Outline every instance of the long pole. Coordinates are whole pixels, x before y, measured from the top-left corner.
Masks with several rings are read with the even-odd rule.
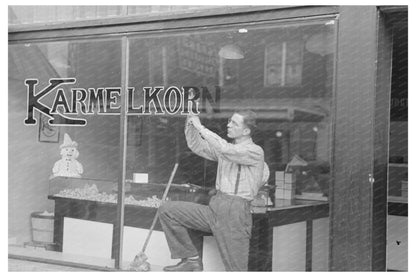
[[[115,268],[119,270],[122,266],[123,239],[124,217],[125,182],[126,168],[127,125],[126,104],[126,91],[128,86],[129,58],[129,41],[125,35],[122,39],[122,45],[121,86],[121,99],[120,124],[120,158],[119,156],[121,166],[118,179],[117,202],[117,218],[114,230],[115,232],[113,240],[113,251],[115,258]]]

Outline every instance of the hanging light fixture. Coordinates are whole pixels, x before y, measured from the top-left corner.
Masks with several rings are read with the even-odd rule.
[[[243,59],[244,58],[244,54],[242,50],[234,41],[233,36],[233,32],[228,32],[227,37],[228,43],[222,46],[219,51],[218,53],[221,58],[233,60]],[[247,33],[247,29],[240,29],[239,28],[238,33]]]
[[[243,59],[244,57],[243,51],[241,49],[238,45],[234,44],[228,44],[223,46],[222,46],[219,51],[219,56],[225,59]]]
[[[313,35],[309,37],[307,41],[305,46],[306,48],[309,52],[323,56],[330,54],[334,52],[334,44],[335,44],[333,32],[332,33],[329,29],[328,31],[321,32]]]

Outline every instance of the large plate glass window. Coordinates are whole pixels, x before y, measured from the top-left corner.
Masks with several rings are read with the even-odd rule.
[[[172,86],[182,91],[190,86],[201,93],[203,100],[200,107],[202,124],[222,137],[227,138],[227,120],[237,109],[250,109],[257,113],[258,128],[254,135],[254,141],[264,149],[266,162],[270,169],[271,174],[266,186],[260,190],[265,192],[267,204],[273,209],[299,201],[327,201],[332,180],[331,176],[333,127],[334,67],[336,20],[330,18],[308,21],[238,24],[240,25],[148,34],[129,37],[129,87],[134,89],[134,99],[128,108],[136,108],[143,104],[145,88],[163,87],[165,91]],[[155,106],[150,105],[151,115],[128,115],[126,186],[126,201],[143,201],[135,210],[136,220],[125,218],[130,241],[125,241],[123,260],[132,260],[147,233],[155,208],[149,207],[160,199],[175,163],[179,164],[168,199],[190,201],[206,204],[208,192],[215,186],[217,164],[195,155],[187,146],[184,134],[185,116],[179,113],[169,114],[164,110],[157,115]],[[153,264],[160,265],[173,264],[160,225],[156,225],[154,236],[161,238],[151,240],[147,253]],[[313,269],[327,270],[328,266],[328,218],[320,220],[319,239],[323,240],[314,249],[314,253],[322,248],[322,255],[314,255]],[[273,270],[293,269],[286,266],[298,266],[281,259],[273,262]],[[160,95],[161,108],[165,109],[162,91]],[[292,177],[285,181],[280,178],[285,174]],[[304,248],[299,255],[305,255]]]
[[[120,165],[120,115],[99,115],[97,110],[103,111],[108,108],[105,88],[121,86],[121,39],[103,40],[92,40],[29,43],[9,44],[9,207],[9,238],[13,238],[15,244],[23,246],[28,250],[47,250],[47,252],[35,252],[34,256],[41,257],[46,254],[49,258],[59,258],[61,252],[74,259],[68,262],[114,267],[114,261],[112,256],[114,225],[116,220],[117,202],[117,181]],[[26,124],[29,87],[33,88],[36,96],[53,83],[52,79],[65,81],[48,92],[42,97],[36,100],[39,105],[33,109],[33,118],[37,124],[30,125]],[[80,91],[73,93],[75,87],[85,91],[84,108],[79,103],[73,106],[72,97],[82,98],[84,94]],[[65,117],[77,120],[86,120],[86,126],[71,125],[69,121],[60,115],[73,111]],[[57,114],[48,116],[47,110],[55,110]],[[92,95],[88,90],[95,90]]]

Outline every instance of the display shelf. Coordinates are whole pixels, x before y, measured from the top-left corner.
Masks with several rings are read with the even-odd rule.
[[[399,167],[408,168],[408,164],[406,163],[389,163],[388,165],[391,167]]]
[[[324,194],[321,193],[301,193],[303,194],[298,195],[300,194],[295,195],[296,200],[297,199],[304,200],[309,200],[324,201],[328,201],[328,197],[322,195]]]
[[[408,199],[407,197],[395,196],[388,196],[388,202],[404,203],[408,203]]]
[[[388,199],[388,215],[401,216],[407,217],[408,215],[408,199],[403,197],[399,197],[389,196]]]

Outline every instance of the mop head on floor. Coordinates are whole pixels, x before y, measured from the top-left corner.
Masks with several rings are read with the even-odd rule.
[[[130,265],[130,269],[136,271],[150,271],[150,265],[147,261],[148,258],[147,257],[142,251],[141,253],[137,254],[134,259],[132,263]]]

